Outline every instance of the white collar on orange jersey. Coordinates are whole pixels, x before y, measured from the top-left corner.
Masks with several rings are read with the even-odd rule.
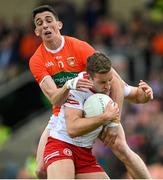
[[[55,53],[59,52],[64,46],[65,41],[63,36],[61,36],[61,42],[62,40],[60,47],[56,48],[58,49],[52,50],[48,48],[44,45],[47,51],[54,54]]]

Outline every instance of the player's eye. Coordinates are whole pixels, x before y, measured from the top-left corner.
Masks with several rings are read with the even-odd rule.
[[[54,20],[52,18],[48,18],[45,20],[49,23],[50,23]]]
[[[106,84],[108,82],[104,81],[101,81],[101,84]]]
[[[35,23],[39,26],[41,26],[43,22],[42,21],[38,21]]]

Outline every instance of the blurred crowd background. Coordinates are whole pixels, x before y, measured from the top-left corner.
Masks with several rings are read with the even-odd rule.
[[[105,53],[111,57],[113,65],[122,78],[131,85],[137,86],[140,79],[146,80],[153,89],[154,93],[154,100],[144,105],[137,105],[125,102],[123,107],[122,122],[126,135],[127,142],[133,150],[141,156],[147,165],[154,179],[163,178],[163,93],[163,0],[139,0],[134,1],[128,0],[55,0],[45,0],[25,1],[17,0],[1,0],[0,5],[2,10],[0,14],[0,178],[10,179],[25,178],[36,178],[34,173],[36,148],[42,131],[46,125],[50,114],[50,105],[42,94],[37,84],[31,75],[28,65],[29,59],[37,48],[41,41],[34,34],[34,28],[31,16],[32,9],[37,6],[43,4],[51,4],[55,8],[64,24],[62,34],[72,36],[88,42],[98,50]],[[129,178],[123,164],[112,154],[111,150],[103,146],[101,142],[97,140],[94,146],[93,150],[98,160],[111,178]],[[15,1],[16,5],[16,9],[12,5]]]

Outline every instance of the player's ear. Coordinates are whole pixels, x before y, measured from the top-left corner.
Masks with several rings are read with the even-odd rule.
[[[40,35],[37,29],[38,28],[35,28],[35,32],[36,36],[39,36]]]
[[[60,21],[58,21],[58,28],[61,29],[62,29],[63,25],[64,24]]]

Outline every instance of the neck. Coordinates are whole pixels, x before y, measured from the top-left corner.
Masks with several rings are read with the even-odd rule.
[[[56,40],[50,41],[46,41],[44,44],[47,48],[51,50],[55,50],[59,48],[61,46],[62,42],[62,36],[59,36],[54,39]]]

